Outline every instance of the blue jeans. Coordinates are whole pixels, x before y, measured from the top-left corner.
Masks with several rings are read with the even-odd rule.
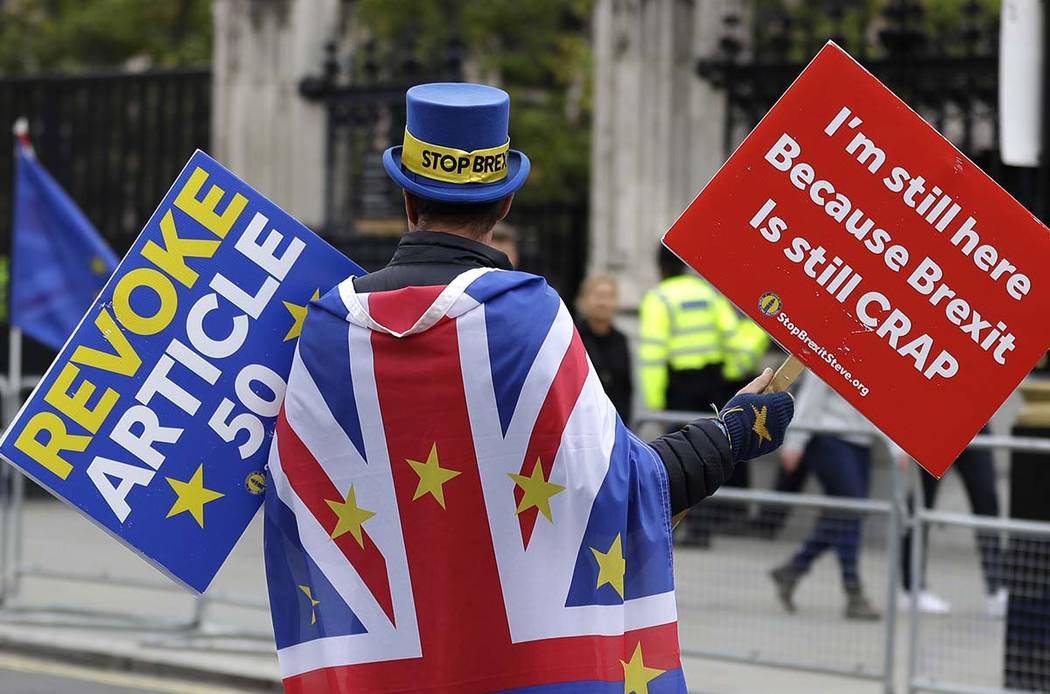
[[[828,436],[816,436],[808,443],[803,456],[803,462],[818,478],[827,496],[863,499],[869,495],[870,449]],[[859,586],[858,564],[862,524],[862,518],[858,514],[840,510],[831,510],[822,512],[811,534],[791,560],[791,565],[804,573],[822,553],[833,548],[838,555],[844,584],[848,587]]]

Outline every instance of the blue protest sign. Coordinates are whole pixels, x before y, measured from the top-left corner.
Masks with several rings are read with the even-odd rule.
[[[0,442],[0,454],[170,576],[199,592],[205,589],[261,505],[265,483],[264,469],[297,338],[311,299],[363,270],[200,150],[191,159]]]

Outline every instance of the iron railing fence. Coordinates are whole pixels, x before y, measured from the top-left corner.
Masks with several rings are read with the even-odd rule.
[[[127,250],[191,154],[198,148],[207,149],[210,141],[211,77],[210,68],[185,68],[131,73],[120,72],[79,75],[0,77],[0,127],[9,128],[18,117],[28,118],[30,135],[40,161],[76,202],[120,256]],[[0,252],[6,252],[11,220],[14,169],[11,157],[0,157]]]
[[[209,147],[211,126],[211,72],[207,67],[135,72],[113,72],[71,75],[0,76],[0,132],[8,133],[16,120],[25,117],[37,158],[76,203],[120,257],[125,253],[192,153]],[[9,263],[14,186],[13,138],[0,137],[8,146],[0,157],[0,324],[7,323]],[[30,341],[22,357],[27,372],[44,372],[54,355],[51,350]],[[7,362],[8,340],[0,340],[0,360]]]

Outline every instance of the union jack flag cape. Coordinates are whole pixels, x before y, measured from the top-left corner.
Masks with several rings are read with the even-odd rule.
[[[526,692],[530,694],[684,692],[674,601],[668,490],[665,470],[652,449],[625,428],[603,391],[564,304],[542,278],[518,272],[470,269],[447,285],[357,294],[350,279],[313,304],[300,339],[270,457],[265,516],[266,569],[280,666],[287,692]]]

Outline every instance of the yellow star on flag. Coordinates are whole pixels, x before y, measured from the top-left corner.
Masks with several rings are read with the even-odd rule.
[[[356,493],[352,484],[344,501],[325,500],[327,504],[337,516],[337,523],[331,534],[333,540],[349,532],[361,547],[363,547],[363,538],[361,530],[362,524],[377,514],[357,506]]]
[[[303,592],[310,601],[311,609],[311,625],[316,625],[316,606],[319,605],[319,601],[312,596],[312,592],[310,586],[306,585],[298,585],[299,589]]]
[[[607,552],[602,552],[592,546],[591,550],[598,564],[599,570],[596,589],[608,584],[612,586],[622,599],[624,595],[625,560],[622,553],[621,536],[618,532]]]
[[[461,474],[460,471],[440,467],[437,450],[435,441],[424,463],[410,459],[405,459],[420,478],[413,497],[413,501],[429,493],[437,500],[441,508],[445,509],[445,501],[443,491],[443,485],[450,480]]]
[[[550,498],[565,490],[564,486],[551,483],[543,477],[543,469],[538,457],[530,477],[514,473],[506,473],[524,493],[516,510],[518,514],[532,507],[538,508],[548,521],[553,522],[550,506]]]
[[[624,670],[624,694],[648,694],[648,683],[663,673],[665,671],[654,668],[646,667],[643,661],[641,642],[639,641],[629,662],[620,661]]]
[[[109,269],[107,264],[101,256],[96,255],[91,258],[91,269],[94,274],[101,276],[107,274]]]
[[[307,304],[299,305],[289,301],[282,302],[293,318],[293,324],[284,338],[285,342],[300,336],[307,313],[308,309]],[[319,289],[315,289],[310,301],[318,300],[320,297]]]
[[[183,481],[172,478],[166,478],[169,484],[175,492],[177,496],[166,517],[170,518],[183,512],[189,512],[202,529],[204,525],[204,505],[224,496],[225,494],[203,487],[203,467],[201,463],[188,481]]]

